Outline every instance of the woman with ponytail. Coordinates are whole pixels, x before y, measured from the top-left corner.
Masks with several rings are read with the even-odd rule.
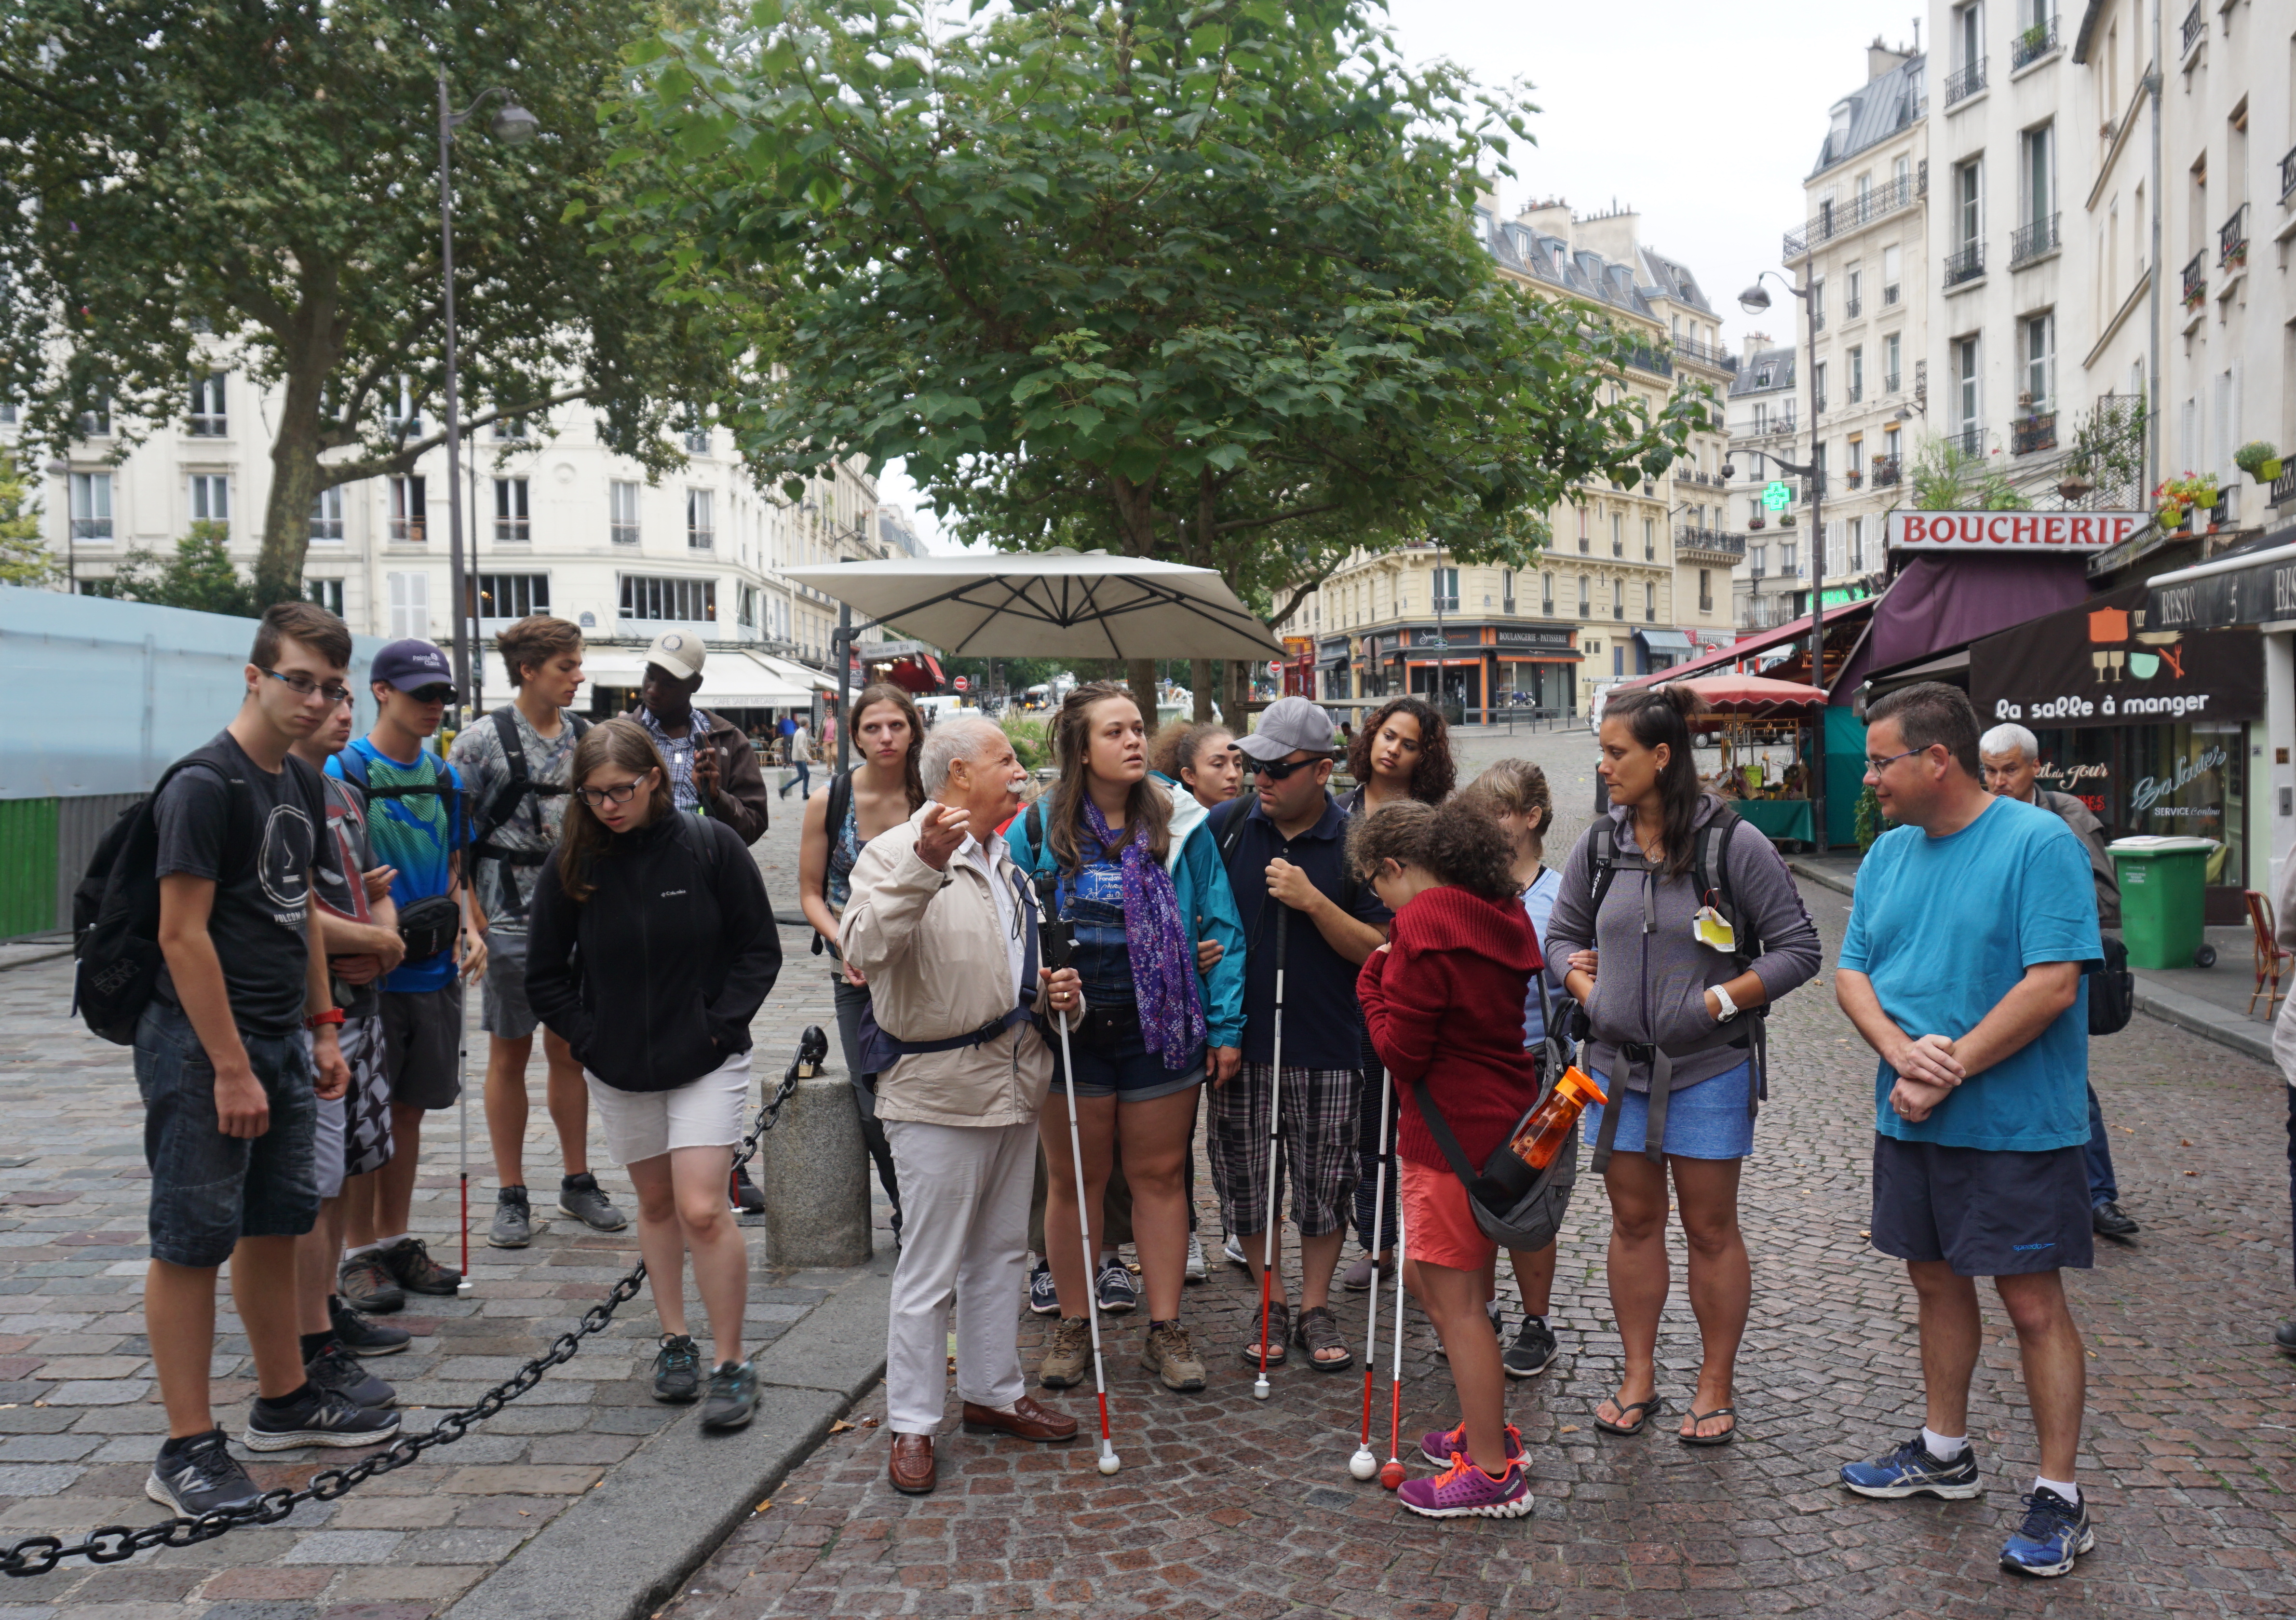
[[[1666,1242],[1669,1173],[1688,1245],[1688,1290],[1704,1346],[1702,1369],[1678,1436],[1685,1444],[1718,1446],[1734,1438],[1734,1364],[1751,1306],[1751,1265],[1736,1215],[1740,1166],[1751,1151],[1761,1085],[1762,1010],[1819,970],[1819,939],[1788,871],[1772,846],[1701,786],[1692,750],[1695,694],[1675,684],[1612,694],[1600,723],[1600,769],[1611,807],[1580,839],[1565,863],[1544,944],[1547,960],[1567,961],[1566,991],[1586,1007],[1590,1033],[1584,1061],[1611,1105],[1588,1108],[1582,1125],[1613,1213],[1607,1264],[1611,1296],[1624,1348],[1622,1385],[1595,1410],[1595,1427],[1610,1435],[1637,1436],[1668,1404],[1656,1387],[1655,1342],[1670,1277]]]

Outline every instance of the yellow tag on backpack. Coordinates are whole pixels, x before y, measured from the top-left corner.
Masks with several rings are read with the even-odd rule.
[[[1710,904],[1701,907],[1693,919],[1693,934],[1700,944],[1718,951],[1729,952],[1735,948],[1734,931],[1729,921]]]

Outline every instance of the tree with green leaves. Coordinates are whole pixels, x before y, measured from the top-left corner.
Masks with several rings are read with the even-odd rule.
[[[154,424],[185,414],[194,378],[238,365],[278,393],[270,426],[272,472],[255,593],[265,602],[299,595],[314,502],[325,488],[410,469],[437,446],[443,382],[437,94],[442,67],[458,105],[498,85],[540,119],[537,138],[513,147],[485,137],[484,112],[455,140],[455,286],[466,430],[586,401],[611,447],[660,471],[683,459],[668,430],[674,413],[723,391],[726,355],[693,306],[676,309],[650,296],[660,269],[603,245],[568,209],[603,200],[600,99],[614,89],[621,48],[663,19],[664,7],[636,0],[566,6],[545,0],[480,0],[443,8],[379,0],[20,0],[0,23],[0,189],[15,205],[0,210],[0,395],[26,404],[24,439],[65,452],[83,412],[109,407],[122,454]]]
[[[1940,436],[1923,443],[1909,478],[1914,509],[1931,511],[2021,511],[2033,504],[2000,466],[1983,454],[1964,449],[1956,437]]]
[[[198,520],[166,558],[141,546],[127,551],[109,579],[82,582],[84,590],[111,598],[242,618],[259,618],[264,610],[252,581],[239,573],[226,549],[228,525],[210,520]]]
[[[714,312],[762,361],[734,420],[761,469],[796,477],[841,454],[901,458],[958,536],[1023,551],[1065,544],[1214,567],[1272,621],[1282,623],[1351,551],[1436,538],[1461,560],[1527,562],[1546,537],[1542,517],[1581,479],[1633,481],[1664,471],[1706,408],[1683,395],[1655,414],[1609,386],[1636,345],[1588,306],[1540,299],[1504,282],[1474,235],[1473,210],[1508,138],[1528,139],[1523,107],[1447,64],[1409,69],[1364,1],[1029,4],[937,28],[922,0],[760,0],[735,27],[669,33],[636,53],[642,89],[622,106],[635,191],[613,218],[618,239],[668,264],[675,294]]]
[[[56,576],[59,566],[40,536],[40,516],[11,450],[0,446],[0,583],[21,585],[43,585]]]

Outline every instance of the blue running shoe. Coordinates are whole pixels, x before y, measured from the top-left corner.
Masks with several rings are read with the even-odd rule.
[[[1032,1313],[1040,1315],[1056,1315],[1059,1311],[1057,1290],[1048,1263],[1040,1256],[1029,1278],[1028,1294],[1029,1306]]]
[[[2092,1550],[2095,1540],[2085,1500],[2079,1504],[2070,1503],[2052,1490],[2043,1487],[2021,1497],[2025,1517],[2003,1547],[2000,1561],[2005,1569],[2043,1579],[2062,1576],[2073,1569],[2077,1557]]]
[[[1957,1458],[1948,1462],[1930,1453],[1918,1433],[1880,1459],[1844,1465],[1839,1473],[1842,1485],[1867,1497],[1895,1499],[1924,1493],[1948,1500],[1965,1500],[1984,1493],[1973,1448],[1965,1448]]]

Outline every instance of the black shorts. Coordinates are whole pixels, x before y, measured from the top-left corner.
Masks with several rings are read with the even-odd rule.
[[[2093,1264],[2093,1233],[2084,1148],[2077,1145],[2045,1151],[1997,1151],[1903,1141],[1877,1133],[1874,1147],[1871,1241],[1876,1251],[1905,1261],[1948,1262],[1956,1275],[1996,1277]]]

